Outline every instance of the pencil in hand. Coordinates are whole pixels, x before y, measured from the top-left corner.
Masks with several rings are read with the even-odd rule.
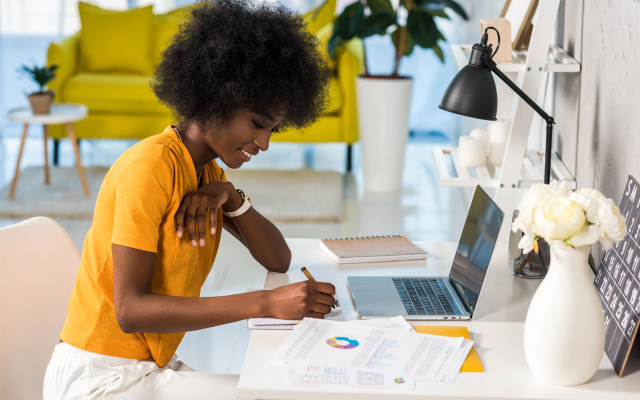
[[[302,267],[301,270],[310,281],[316,282],[316,280],[306,268],[307,267]],[[337,298],[334,299],[334,305],[333,303],[332,308],[337,308],[335,307],[340,305],[339,304]],[[335,297],[336,295],[335,291],[332,295],[333,296]]]

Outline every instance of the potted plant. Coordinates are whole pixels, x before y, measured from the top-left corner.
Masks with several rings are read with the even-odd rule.
[[[366,190],[381,192],[400,191],[404,152],[408,134],[408,121],[412,82],[411,78],[399,76],[399,67],[402,57],[410,55],[416,45],[428,49],[432,49],[439,59],[444,63],[444,54],[437,41],[446,41],[435,22],[435,18],[450,18],[445,11],[448,8],[467,20],[467,15],[461,6],[453,0],[400,0],[398,7],[394,8],[389,0],[364,0],[354,2],[345,8],[335,21],[333,34],[328,44],[329,55],[334,59],[342,43],[356,37],[363,39],[373,35],[390,35],[396,49],[394,60],[395,66],[392,75],[370,75],[367,65],[365,48],[365,72],[357,79],[358,101],[358,113],[363,153]]]
[[[56,92],[46,90],[46,86],[51,80],[55,78],[55,70],[59,67],[57,65],[38,67],[35,64],[32,69],[23,64],[21,68],[18,71],[22,74],[30,78],[39,85],[40,90],[27,96],[31,104],[34,116],[35,115],[49,114],[51,105]]]

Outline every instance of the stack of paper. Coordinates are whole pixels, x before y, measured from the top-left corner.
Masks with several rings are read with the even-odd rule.
[[[415,333],[409,324],[400,316],[393,319],[344,322],[336,322],[328,320],[305,319],[294,327],[293,332],[280,347],[275,356],[276,361],[289,363],[289,383],[294,384],[382,387],[400,387],[413,388],[418,380],[453,382],[457,378],[462,365],[474,343],[462,337],[449,337]]]

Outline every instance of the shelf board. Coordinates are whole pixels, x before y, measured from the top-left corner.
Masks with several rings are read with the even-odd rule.
[[[501,168],[488,163],[482,167],[467,167],[460,165],[458,154],[458,148],[449,148],[433,147],[433,154],[439,181],[441,186],[472,187],[479,185],[485,188],[498,188]],[[536,183],[542,183],[544,175],[544,152],[529,151],[523,163],[517,188],[527,188]],[[567,181],[571,189],[576,189],[576,181],[557,154],[553,151],[551,162],[551,179]],[[447,165],[447,158],[453,164],[454,176]]]
[[[544,70],[546,72],[554,72],[571,73],[580,72],[582,66],[577,61],[558,45],[551,45],[549,51],[546,64]],[[498,62],[498,68],[503,72],[523,72],[525,69],[525,64],[527,56],[527,51],[512,51],[512,62]],[[472,45],[457,45],[450,45],[452,55],[459,70],[467,65],[469,60],[469,55]]]

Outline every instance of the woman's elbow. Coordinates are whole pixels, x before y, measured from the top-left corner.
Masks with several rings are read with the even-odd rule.
[[[131,315],[131,311],[121,302],[116,302],[115,307],[116,320],[120,328],[124,333],[129,334],[137,332],[135,328],[134,318]]]
[[[288,247],[284,252],[278,259],[273,262],[264,264],[266,269],[271,272],[286,273],[289,269],[292,256]]]

